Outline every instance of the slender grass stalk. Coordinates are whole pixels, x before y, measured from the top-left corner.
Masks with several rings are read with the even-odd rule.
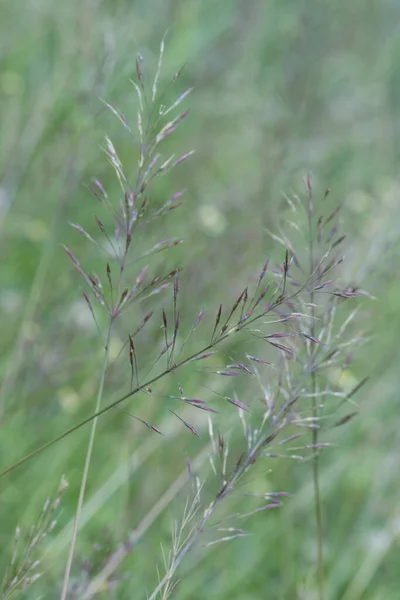
[[[324,567],[323,544],[322,510],[320,493],[319,472],[319,455],[317,451],[313,459],[313,480],[315,504],[315,514],[317,530],[317,572],[319,600],[324,600],[325,595],[324,592],[325,587],[324,580]],[[312,434],[313,440],[313,445],[318,444],[318,433],[316,429]],[[315,379],[315,375],[312,378],[312,383],[314,386]],[[313,410],[313,414],[317,414],[317,410]]]
[[[68,587],[77,538],[80,517],[83,505],[88,476],[93,449],[97,425],[99,417],[95,417],[92,422],[88,448],[86,455],[80,490],[74,523],[71,542],[64,577],[60,600],[65,600],[67,597]],[[109,351],[113,322],[115,322],[111,316],[109,324],[105,349],[104,359],[101,373],[98,393],[95,408],[95,413],[99,412],[102,402],[105,378],[109,360]]]
[[[323,543],[322,507],[321,505],[319,467],[320,453],[315,451],[312,461],[313,481],[315,516],[316,527],[317,561],[316,570],[318,590],[318,600],[324,600],[324,566]],[[306,183],[308,196],[308,212],[309,252],[309,269],[310,273],[314,273],[315,269],[314,244],[313,219],[313,207],[312,184],[311,175],[308,175]],[[310,356],[311,376],[312,410],[312,416],[317,423],[318,415],[318,403],[316,373],[314,367],[315,357],[318,347],[311,344]],[[314,286],[311,286],[309,296],[310,296],[311,316],[310,332],[312,337],[315,338],[315,295]],[[312,428],[312,443],[315,448],[318,448],[319,438],[319,428]]]

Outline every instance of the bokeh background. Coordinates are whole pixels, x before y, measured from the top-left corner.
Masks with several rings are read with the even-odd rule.
[[[144,55],[143,72],[154,75],[160,41],[168,29],[160,88],[183,63],[187,64],[175,91],[195,87],[184,106],[190,106],[190,115],[163,148],[165,153],[197,150],[191,160],[175,169],[154,188],[152,201],[160,204],[180,188],[188,189],[184,205],[164,221],[157,221],[148,235],[137,240],[138,252],[171,235],[186,241],[152,263],[154,267],[182,266],[182,317],[191,323],[202,307],[209,313],[208,329],[198,332],[199,345],[206,340],[219,302],[228,303],[257,275],[267,255],[281,261],[283,253],[266,232],[276,227],[283,209],[283,193],[304,193],[302,178],[311,169],[317,197],[331,187],[328,203],[343,203],[340,226],[349,233],[343,278],[356,281],[377,298],[362,302],[357,327],[369,338],[342,380],[350,388],[368,374],[372,377],[357,397],[361,416],[331,435],[335,445],[321,460],[328,600],[394,600],[398,599],[399,530],[399,415],[398,392],[400,180],[400,4],[395,0],[297,0],[160,0],[2,1],[0,8],[0,281],[1,469],[69,427],[92,412],[103,350],[82,297],[82,282],[60,246],[65,242],[90,268],[100,264],[92,248],[67,224],[72,221],[95,233],[93,215],[101,210],[84,186],[97,176],[118,202],[118,185],[101,148],[106,131],[114,141],[129,172],[135,173],[137,156],[128,136],[98,98],[116,105],[135,124],[137,100],[130,78],[135,79],[137,51]],[[115,589],[99,593],[104,598],[142,598],[157,585],[157,564],[163,570],[161,546],[169,551],[171,524],[180,516],[187,492],[186,460],[189,456],[200,469],[207,463],[207,428],[204,421],[197,422],[203,437],[197,439],[160,403],[140,398],[128,407],[167,433],[163,439],[122,413],[105,416],[99,427],[73,575],[81,582],[91,560],[94,571],[136,528],[138,541],[114,577],[122,579]],[[200,543],[181,570],[176,598],[313,599],[315,550],[310,464],[281,460],[257,472],[255,485],[291,492],[283,509],[251,517],[245,525],[251,536],[206,549]],[[70,482],[54,533],[45,541],[41,580],[22,597],[57,599],[89,431],[82,429],[0,481],[0,569],[8,565],[16,524],[27,530],[35,522],[46,497],[54,493],[63,473]],[[127,357],[116,359],[127,330],[120,329],[113,342],[113,364],[107,383],[106,400],[119,397],[129,386],[130,372]],[[233,445],[242,443],[240,425],[225,406],[221,414]],[[142,364],[151,359],[153,346],[161,340],[157,328],[142,341]],[[198,395],[203,378],[194,370],[182,377],[185,388]],[[131,314],[130,331],[139,322],[146,306]],[[151,307],[159,310],[165,301],[157,298]]]

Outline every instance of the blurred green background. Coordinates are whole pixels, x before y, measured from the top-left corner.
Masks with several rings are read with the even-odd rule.
[[[331,187],[330,203],[343,202],[342,228],[350,233],[343,277],[360,283],[378,299],[363,301],[357,327],[370,337],[346,375],[350,387],[367,374],[372,379],[359,395],[360,417],[331,435],[336,445],[321,457],[328,600],[395,600],[399,598],[398,567],[400,557],[398,364],[400,189],[400,3],[395,0],[296,0],[92,0],[67,2],[3,0],[0,6],[0,308],[1,312],[0,361],[0,469],[92,413],[103,351],[82,296],[82,282],[60,246],[65,242],[93,271],[99,263],[92,248],[67,222],[74,222],[95,233],[93,216],[102,210],[84,186],[98,176],[118,203],[118,186],[101,148],[107,131],[133,175],[138,157],[124,130],[98,98],[117,105],[133,124],[136,120],[137,98],[129,79],[136,79],[136,52],[144,55],[143,72],[152,76],[156,69],[160,40],[168,29],[161,88],[184,62],[186,66],[174,91],[195,87],[184,106],[190,106],[190,115],[162,149],[165,154],[197,150],[194,156],[155,185],[152,200],[160,205],[179,189],[188,188],[184,205],[170,217],[155,222],[147,237],[135,240],[139,253],[171,235],[184,238],[186,243],[153,260],[153,269],[182,266],[182,318],[191,323],[201,308],[208,310],[208,325],[198,331],[198,345],[207,340],[218,303],[232,303],[246,284],[253,282],[267,255],[281,261],[283,249],[273,244],[266,230],[275,228],[283,209],[282,193],[303,193],[302,178],[309,169],[313,172],[317,196]],[[171,523],[180,516],[187,492],[186,458],[207,466],[207,428],[205,419],[193,420],[203,436],[195,439],[167,410],[165,404],[142,396],[128,407],[167,433],[164,439],[117,411],[102,418],[97,436],[73,576],[82,583],[85,577],[85,558],[99,563],[137,528],[138,542],[114,576],[122,579],[113,591],[105,591],[98,597],[122,599],[142,598],[157,585],[156,565],[163,569],[161,546],[169,551]],[[181,570],[177,599],[315,599],[313,576],[315,556],[310,465],[276,461],[254,474],[254,489],[285,490],[291,494],[283,509],[256,515],[245,523],[252,536],[206,549],[200,542]],[[62,474],[70,481],[55,531],[44,543],[43,577],[23,598],[58,598],[88,435],[84,428],[0,481],[0,573],[9,562],[15,526],[27,529],[35,522],[46,497],[55,493]],[[106,402],[126,392],[130,380],[128,358],[116,358],[127,329],[120,328],[113,343],[113,364],[107,381]],[[231,428],[231,444],[240,447],[242,432],[228,407],[221,408],[222,427]],[[151,359],[153,346],[163,340],[154,326],[140,346],[142,365]],[[198,396],[202,377],[194,369],[181,377],[186,392]],[[126,326],[132,332],[149,307],[141,305]],[[155,298],[150,307],[158,310],[171,299]],[[172,393],[170,382],[159,393]],[[222,392],[233,393],[229,381]]]

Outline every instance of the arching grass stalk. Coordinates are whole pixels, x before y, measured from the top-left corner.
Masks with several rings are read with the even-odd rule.
[[[158,374],[142,383],[131,391],[103,407],[61,434],[29,453],[11,465],[0,472],[0,479],[6,475],[60,441],[104,414],[117,407],[128,399],[149,387],[169,374],[198,359],[205,354],[214,349],[237,333],[248,330],[246,329],[264,317],[272,313],[287,302],[295,299],[308,285],[312,279],[308,279],[298,290],[286,297],[281,297],[269,305],[267,309],[262,311],[255,316],[243,322],[239,322],[235,324],[225,333],[218,336],[209,344],[199,349],[177,363],[173,364]],[[288,317],[283,317],[281,322],[285,322]]]

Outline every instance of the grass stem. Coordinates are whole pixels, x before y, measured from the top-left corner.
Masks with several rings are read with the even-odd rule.
[[[89,443],[86,455],[79,495],[73,528],[72,537],[64,577],[60,600],[66,600],[67,596],[69,582],[79,526],[80,517],[83,505],[88,476],[93,449],[98,419],[98,417],[93,419],[90,435]],[[105,349],[104,359],[101,374],[99,388],[96,403],[95,411],[96,413],[100,410],[103,394],[105,378],[109,360],[109,351],[113,320],[111,317],[109,324]]]
[[[319,471],[319,454],[317,449],[312,461],[313,469],[313,485],[316,529],[317,557],[316,574],[318,590],[318,600],[324,600],[324,571],[323,538],[322,512],[320,492]],[[312,183],[311,175],[308,175],[306,182],[308,194],[308,215],[309,237],[309,262],[310,276],[314,273],[315,269],[314,246],[313,220],[313,206]],[[317,348],[315,346],[315,351],[311,345],[310,357],[311,377],[312,409],[312,413],[315,425],[318,421],[318,398],[316,394],[317,388],[315,369],[315,355]],[[311,285],[310,293],[311,319],[310,332],[313,339],[315,336],[315,298],[314,285]],[[318,428],[312,429],[312,443],[314,448],[317,448],[319,439]]]

